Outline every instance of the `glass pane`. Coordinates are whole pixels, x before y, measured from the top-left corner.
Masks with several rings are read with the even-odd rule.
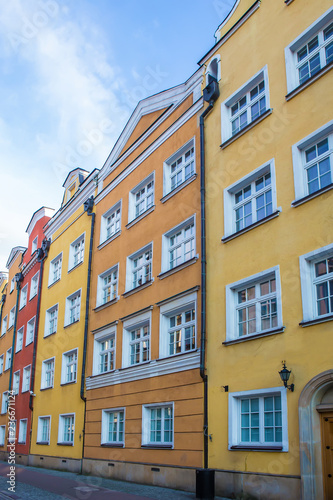
[[[264,416],[264,423],[265,427],[272,427],[274,425],[273,412],[266,412]]]
[[[255,287],[251,287],[247,289],[247,300],[251,300],[255,298]]]
[[[320,276],[325,275],[327,271],[326,268],[326,259],[315,264],[315,273],[316,277]]]
[[[241,441],[244,442],[249,442],[249,429],[241,429]]]
[[[248,413],[246,414],[242,414],[241,417],[241,427],[243,428],[245,427],[249,427],[249,415]]]
[[[316,146],[314,146],[305,151],[306,158],[306,162],[308,162],[316,158]]]
[[[323,154],[324,153],[329,150],[328,145],[328,138],[326,138],[326,139],[322,141],[317,144],[318,154],[319,155]]]
[[[256,429],[251,429],[251,442],[259,442],[259,429],[255,428]]]
[[[258,412],[259,410],[259,398],[254,398],[256,399],[251,399],[251,412]]]
[[[272,428],[265,428],[265,442],[274,442],[274,429]]]
[[[260,295],[262,296],[268,294],[270,290],[269,283],[269,281],[265,282],[260,284]]]
[[[327,46],[325,50],[326,58],[326,64],[328,64],[332,62],[333,58],[333,42]]]
[[[273,397],[265,397],[264,400],[264,410],[267,411],[273,410]]]
[[[251,416],[251,427],[259,427],[259,413],[252,413]]]
[[[244,412],[249,412],[249,399],[245,399],[241,400],[241,411]]]

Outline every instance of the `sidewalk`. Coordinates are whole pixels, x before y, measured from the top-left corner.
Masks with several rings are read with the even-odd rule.
[[[7,484],[9,468],[6,462],[0,463],[0,500],[56,500],[61,498],[65,498],[75,500],[147,500],[151,499],[160,500],[184,500],[195,499],[195,494],[193,493],[159,487],[120,481],[93,476],[86,476],[72,473],[19,465],[16,465],[16,482],[15,493],[8,491],[9,484]],[[218,500],[227,500],[220,497],[214,497]]]

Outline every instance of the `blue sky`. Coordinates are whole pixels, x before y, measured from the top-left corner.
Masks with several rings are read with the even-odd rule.
[[[4,270],[12,246],[27,245],[26,229],[33,213],[43,205],[58,209],[61,202],[63,191],[62,185],[69,171],[78,166],[90,171],[94,168],[100,169],[139,99],[184,82],[197,70],[197,61],[215,44],[214,32],[231,9],[234,0],[13,0],[0,0],[1,15],[0,22],[0,184],[1,188],[0,203],[0,271]]]

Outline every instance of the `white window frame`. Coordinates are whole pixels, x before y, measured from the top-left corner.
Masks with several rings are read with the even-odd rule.
[[[226,142],[230,138],[234,137],[252,123],[255,123],[257,119],[270,109],[270,96],[268,74],[268,69],[266,65],[252,77],[226,100],[221,105],[221,119],[222,143]],[[232,124],[231,107],[235,105],[242,97],[249,94],[252,89],[262,81],[264,81],[264,93],[260,96],[260,100],[265,94],[265,110],[257,117],[252,120],[252,119],[247,119],[247,124],[237,132],[233,134],[232,131]],[[244,108],[248,110],[247,117],[251,118],[251,103]]]
[[[65,385],[70,384],[77,383],[78,373],[78,348],[74,348],[62,354],[61,382],[61,385]],[[67,379],[70,374],[70,380]],[[73,371],[71,370],[73,366]],[[72,358],[73,355],[73,360]],[[69,372],[68,370],[69,367]]]
[[[52,260],[50,263],[49,271],[49,275],[48,286],[50,286],[55,283],[59,281],[61,278],[62,267],[63,259],[63,254],[62,252],[59,254],[54,258]]]
[[[115,369],[116,355],[116,326],[112,326],[100,332],[94,334],[94,339],[93,362],[93,375],[98,375],[110,372]],[[109,368],[112,359],[112,369],[102,370],[101,368],[101,364],[102,343],[108,340],[113,340],[113,347],[110,347],[107,351],[103,351],[107,358],[107,364]]]
[[[10,292],[11,294],[14,290],[15,286],[15,278],[14,276],[11,280]]]
[[[5,367],[5,371],[9,369],[11,365],[12,352],[12,348],[10,347],[6,352]]]
[[[13,373],[13,384],[12,389],[14,394],[17,395],[19,394],[20,384],[20,370],[17,370],[17,371]]]
[[[65,327],[76,323],[80,321],[81,305],[81,295],[82,291],[83,290],[79,289],[72,294],[66,298],[65,317],[65,323],[64,325]],[[73,305],[72,301],[76,301]]]
[[[126,292],[140,287],[140,286],[153,281],[153,243],[151,242],[140,249],[131,255],[127,257],[126,270]],[[143,262],[142,266],[135,268],[135,260],[143,257]],[[147,275],[147,266],[149,266],[150,270]],[[135,270],[143,269],[141,273]],[[148,252],[150,252],[150,257],[148,260]]]
[[[168,193],[178,192],[181,187],[188,181],[194,177],[196,173],[196,159],[195,138],[193,137],[170,157],[164,161],[163,166],[163,196],[170,194]],[[180,160],[181,160],[180,167],[176,168],[175,172],[181,173],[181,181],[176,183],[173,187],[171,179],[174,176],[172,170],[172,166]],[[190,157],[190,161],[185,161],[185,155],[191,150],[191,154],[193,148],[193,153]],[[186,172],[186,168],[190,167],[190,172]]]
[[[265,447],[268,448],[277,447],[281,446],[283,448],[275,450],[285,452],[289,451],[288,436],[287,400],[287,389],[283,387],[275,387],[273,388],[269,388],[229,393],[228,400],[228,449],[231,450],[237,447],[248,449],[255,449],[259,447],[264,451]],[[271,442],[266,444],[265,442],[247,443],[242,443],[240,436],[241,421],[240,416],[240,403],[242,399],[261,398],[281,395],[282,438],[282,442],[277,443]],[[263,415],[260,413],[260,418],[261,430],[263,425]]]
[[[45,321],[44,338],[57,332],[58,322],[58,321],[59,304],[56,304],[50,308],[46,310]],[[54,322],[53,325],[55,322],[55,326],[51,327],[52,322]],[[52,314],[55,313],[54,317],[51,317],[51,313]]]
[[[26,444],[27,430],[27,426],[28,420],[26,419],[20,419],[19,422],[19,429],[18,440],[18,444]]]
[[[113,408],[109,409],[102,409],[101,428],[101,444],[104,445],[124,447],[125,445],[125,408]],[[109,440],[109,419],[112,414],[117,415],[117,420],[115,424],[116,428],[116,439]],[[120,423],[122,423],[122,431],[120,429]],[[123,418],[122,422],[120,420],[120,416],[124,417]],[[120,439],[120,434],[122,434],[122,439]]]
[[[30,300],[37,295],[38,291],[39,277],[39,271],[32,277],[30,287],[30,293],[29,300]]]
[[[160,403],[144,405],[142,407],[142,446],[155,447],[163,447],[174,448],[174,402],[169,402],[167,403]],[[161,439],[161,441],[155,441],[150,439],[151,423],[151,410],[160,409],[162,410],[162,416],[163,414],[163,410],[163,409],[172,408],[172,428],[171,432],[172,436],[172,439],[167,441],[168,440]],[[161,434],[163,434],[165,429],[165,419],[163,416],[161,419]]]
[[[0,376],[3,372],[4,368],[4,355],[3,353],[0,357]]]
[[[27,366],[23,368],[22,377],[22,384],[21,391],[22,393],[26,392],[30,390],[31,371],[31,365],[27,365]]]
[[[250,276],[226,286],[226,341],[240,340],[244,340],[259,336],[263,336],[266,334],[270,334],[283,329],[282,314],[281,283],[279,265]],[[238,303],[238,292],[246,288],[257,285],[273,278],[275,276],[275,281],[276,291],[267,295],[268,298],[276,298],[277,325],[271,328],[240,336],[238,334],[238,330],[237,326],[238,322],[237,315],[237,307],[242,305]],[[261,299],[256,295],[255,302],[258,311]],[[258,314],[257,320],[260,321],[260,317]],[[267,296],[264,294],[263,298]]]
[[[0,425],[0,446],[4,446],[5,444],[6,429],[6,425]]]
[[[55,357],[53,357],[42,361],[41,380],[41,389],[46,389],[53,388],[54,386],[55,363]],[[50,382],[51,383],[47,384],[47,375],[48,371],[50,374]],[[49,363],[51,366],[51,368],[48,367]]]
[[[144,313],[136,315],[123,322],[123,338],[122,361],[122,367],[134,367],[150,361],[151,355],[151,325],[152,323],[151,310]],[[142,360],[143,358],[144,347],[140,346],[140,362],[131,364],[131,345],[138,343],[143,343],[148,341],[148,356],[147,360]],[[138,339],[133,341],[131,339],[131,332],[132,332],[138,329],[142,329],[148,325],[148,336],[142,336]]]
[[[5,414],[7,413],[8,405],[8,391],[4,391],[2,395],[1,408],[1,414]]]
[[[43,416],[39,416],[38,418],[37,435],[37,439],[36,443],[38,444],[42,444],[49,445],[50,443],[51,420],[51,415],[47,415]],[[43,424],[44,420],[48,422],[48,427],[47,431],[48,437],[47,435],[47,440],[43,440]]]
[[[273,158],[231,185],[224,189],[224,238],[240,232],[245,232],[247,228],[251,229],[255,225],[265,221],[269,216],[277,212],[277,194],[276,187],[275,162]],[[272,213],[260,219],[252,220],[251,224],[241,229],[236,230],[236,208],[240,207],[244,203],[236,203],[235,194],[251,184],[251,193],[253,191],[252,186],[255,187],[255,181],[267,175],[270,174],[270,185],[263,188],[256,192],[244,201],[251,200],[252,214],[256,211],[256,198],[271,189],[272,207]]]
[[[162,262],[161,271],[162,273],[176,269],[196,257],[198,257],[196,253],[196,214],[187,219],[170,230],[162,235]],[[175,265],[176,266],[171,267],[171,256],[170,258],[171,251],[175,251],[179,247],[181,251],[180,262]],[[190,257],[185,259],[185,245],[190,242],[193,242],[193,246]],[[193,234],[189,237],[185,238],[184,230],[190,226],[193,226]],[[171,239],[181,232],[181,236],[179,242],[171,247]]]
[[[7,315],[3,318],[2,323],[1,336],[2,336],[6,333],[7,329],[8,321],[8,315]]]
[[[143,180],[129,192],[129,202],[128,219],[128,223],[140,218],[142,216],[150,209],[154,207],[155,191],[155,172],[153,172]],[[144,209],[137,213],[136,207],[138,204],[136,198],[136,194],[143,190],[144,190],[140,203],[144,203]],[[149,184],[153,183],[152,184],[152,192],[147,190]]]
[[[160,306],[160,320],[159,343],[159,354],[160,358],[190,353],[197,349],[197,293],[192,293],[167,303]],[[195,319],[190,321],[189,325],[194,325],[194,346],[187,350],[185,350],[184,341],[185,343],[184,334],[184,322],[180,326],[182,330],[181,335],[181,350],[177,353],[170,353],[169,331],[171,330],[171,333],[175,328],[170,328],[170,318],[178,314],[181,314],[194,309]]]
[[[101,219],[100,240],[100,244],[101,244],[119,234],[121,230],[122,205],[122,199],[114,205],[105,213],[102,215]],[[111,218],[112,221],[108,225],[108,218]]]
[[[333,244],[329,244],[329,245],[322,247],[299,257],[301,288],[302,297],[303,321],[305,323],[309,321],[317,321],[319,322],[332,319],[333,311],[327,314],[319,315],[318,314],[316,306],[316,295],[315,286],[318,281],[315,277],[314,268],[315,263],[333,256]],[[327,278],[330,278],[329,274]]]
[[[85,233],[83,233],[74,241],[70,244],[69,255],[69,264],[68,271],[70,271],[75,268],[84,261],[85,239]],[[74,248],[79,245],[78,249]]]
[[[24,330],[24,326],[23,326],[17,330],[16,345],[15,349],[15,353],[16,353],[22,350],[23,346]]]
[[[10,310],[9,319],[8,330],[13,327],[15,320],[15,316],[16,306],[15,306]]]
[[[20,303],[19,310],[26,306],[27,302],[28,292],[28,284],[27,284],[21,289],[20,298]]]
[[[36,321],[36,315],[27,322],[26,335],[26,342],[25,344],[26,346],[30,344],[34,341],[34,337]]]
[[[285,48],[285,61],[286,65],[287,87],[288,94],[289,93],[300,85],[299,80],[298,69],[297,52],[315,37],[319,33],[320,33],[332,23],[333,19],[333,8],[330,8],[295,39]],[[333,41],[332,37],[328,42],[321,40],[320,46],[319,50],[320,54],[321,68],[326,67],[326,62],[324,59],[324,53],[325,49],[324,45]],[[307,58],[299,62],[302,66],[302,61],[306,61]],[[316,50],[313,55],[318,51]],[[308,81],[311,77],[304,82]]]
[[[36,236],[32,242],[31,251],[31,255],[37,250],[38,246],[38,236]]]
[[[118,295],[119,270],[119,264],[117,264],[102,273],[98,277],[97,288],[96,307],[98,307],[107,304],[112,301],[119,298]],[[104,295],[104,291],[108,288],[114,291],[110,299],[106,301]],[[111,281],[105,285],[103,280],[109,276],[111,276]],[[116,272],[116,279],[114,279],[114,275]]]
[[[60,414],[59,416],[58,437],[58,445],[67,444],[65,445],[70,445],[74,446],[75,430],[75,413],[69,413],[67,414]],[[65,435],[65,418],[69,418],[73,419],[73,424],[71,422],[70,425],[73,425],[73,438],[72,440],[66,440],[64,439]]]
[[[306,162],[305,152],[312,146],[328,137],[329,151],[320,157],[318,158],[330,156],[331,183],[327,187],[328,190],[332,187],[333,179],[333,120],[332,120],[292,146],[293,169],[294,173],[295,201],[294,203],[306,197],[314,197],[322,193],[325,189],[325,187],[315,191],[310,195],[308,191],[306,169],[305,170]]]

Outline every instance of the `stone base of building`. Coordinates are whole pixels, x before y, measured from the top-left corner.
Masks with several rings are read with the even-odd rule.
[[[16,454],[15,456],[15,460],[16,464],[22,465],[26,465],[25,466],[29,465],[29,455],[23,454]]]
[[[112,479],[138,483],[187,491],[191,492],[195,492],[196,484],[196,468],[159,465],[153,464],[145,464],[116,461],[99,460],[84,458],[82,472],[84,474]]]
[[[257,500],[283,500],[288,499],[297,500],[301,500],[301,480],[300,476],[293,476],[265,474],[247,472],[229,471],[215,470],[215,495],[229,498],[233,498],[241,494],[253,496]]]
[[[27,465],[36,467],[40,467],[48,469],[53,469],[70,472],[77,473],[81,473],[81,463],[82,463],[81,459],[75,459],[59,457],[55,457],[42,455],[29,455]]]

